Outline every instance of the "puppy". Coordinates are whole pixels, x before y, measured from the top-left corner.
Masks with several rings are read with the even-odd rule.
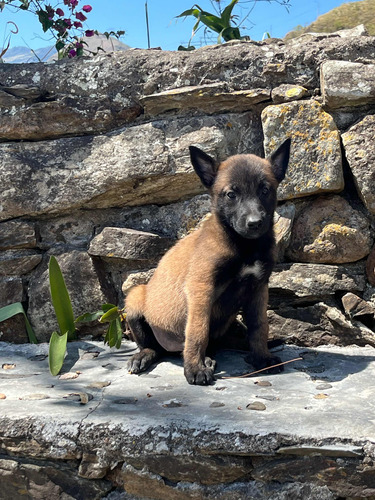
[[[138,373],[145,370],[166,352],[183,352],[185,376],[189,384],[207,385],[213,382],[215,363],[207,354],[208,346],[216,347],[225,334],[229,335],[240,309],[247,327],[247,339],[249,354],[246,359],[257,370],[280,362],[279,358],[271,355],[267,347],[268,323],[266,314],[268,298],[268,281],[273,267],[275,243],[273,232],[273,216],[277,201],[276,191],[278,185],[283,179],[288,165],[291,142],[289,138],[266,160],[251,154],[238,155],[230,157],[219,165],[208,155],[196,147],[190,146],[191,162],[202,183],[209,191],[212,201],[212,214],[197,230],[181,240],[165,254],[148,284],[133,287],[128,294],[125,305],[129,327],[140,351],[131,358],[128,368],[131,373]]]

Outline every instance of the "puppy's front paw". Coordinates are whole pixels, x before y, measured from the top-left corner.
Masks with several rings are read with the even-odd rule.
[[[273,365],[279,365],[283,361],[277,356],[257,356],[253,354],[249,354],[245,359],[245,361],[253,366],[255,370],[259,370],[270,367],[270,368],[265,371],[268,373],[279,373],[285,370],[283,365],[274,367],[272,368]]]
[[[144,349],[139,352],[133,355],[129,361],[127,367],[129,373],[136,374],[146,370],[151,364],[155,362],[157,358],[157,354],[154,350],[150,349]]]
[[[207,356],[202,364],[196,365],[192,365],[185,362],[184,369],[184,373],[187,380],[189,384],[194,385],[208,385],[214,382],[214,372],[217,362],[208,357]]]

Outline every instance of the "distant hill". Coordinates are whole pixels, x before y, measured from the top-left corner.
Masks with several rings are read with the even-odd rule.
[[[375,35],[375,0],[363,0],[356,2],[343,4],[320,16],[312,23],[306,27],[298,26],[286,35],[285,39],[295,38],[305,33],[314,32],[331,33],[343,29],[353,28],[360,24],[364,24],[370,35]]]
[[[5,63],[29,63],[43,61],[53,60],[57,59],[57,53],[54,44],[50,46],[44,47],[33,51],[26,47],[21,46],[19,47],[13,47],[8,50],[2,58]],[[117,39],[110,37],[108,40],[104,35],[100,35],[88,38],[84,36],[83,40],[87,43],[89,50],[96,51],[97,47],[101,47],[105,52],[122,51],[131,48]]]

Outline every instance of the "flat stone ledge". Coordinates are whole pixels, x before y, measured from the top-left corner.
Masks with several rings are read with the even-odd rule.
[[[17,346],[0,341],[0,393],[6,397],[0,400],[0,445],[4,455],[11,455],[13,460],[28,459],[75,463],[79,477],[96,480],[126,477],[131,466],[140,471],[147,464],[150,474],[179,484],[183,482],[197,483],[196,463],[205,462],[199,477],[201,484],[221,483],[221,478],[242,481],[270,481],[273,466],[278,480],[283,485],[290,482],[285,463],[289,461],[296,481],[327,487],[334,500],[339,496],[361,496],[361,489],[375,494],[374,474],[375,444],[373,381],[375,374],[375,349],[368,347],[321,347],[309,349],[290,346],[279,348],[277,353],[284,361],[300,357],[304,359],[286,365],[284,373],[275,375],[258,374],[248,378],[223,379],[252,371],[244,361],[244,353],[223,351],[216,356],[218,362],[217,381],[210,387],[189,386],[184,378],[181,358],[169,357],[146,373],[138,376],[127,374],[126,363],[137,347],[125,340],[120,350],[111,350],[98,341],[71,342],[62,372],[71,374],[66,378],[53,377],[48,373],[47,344]],[[193,465],[187,470],[180,465],[187,462]],[[234,467],[229,470],[227,457]],[[144,494],[155,498],[149,490]],[[346,472],[340,476],[339,469]]]

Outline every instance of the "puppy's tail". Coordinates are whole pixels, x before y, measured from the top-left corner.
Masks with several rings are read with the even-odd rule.
[[[127,318],[138,318],[144,315],[145,302],[146,292],[146,285],[138,285],[131,288],[125,300],[125,310],[127,314]]]

